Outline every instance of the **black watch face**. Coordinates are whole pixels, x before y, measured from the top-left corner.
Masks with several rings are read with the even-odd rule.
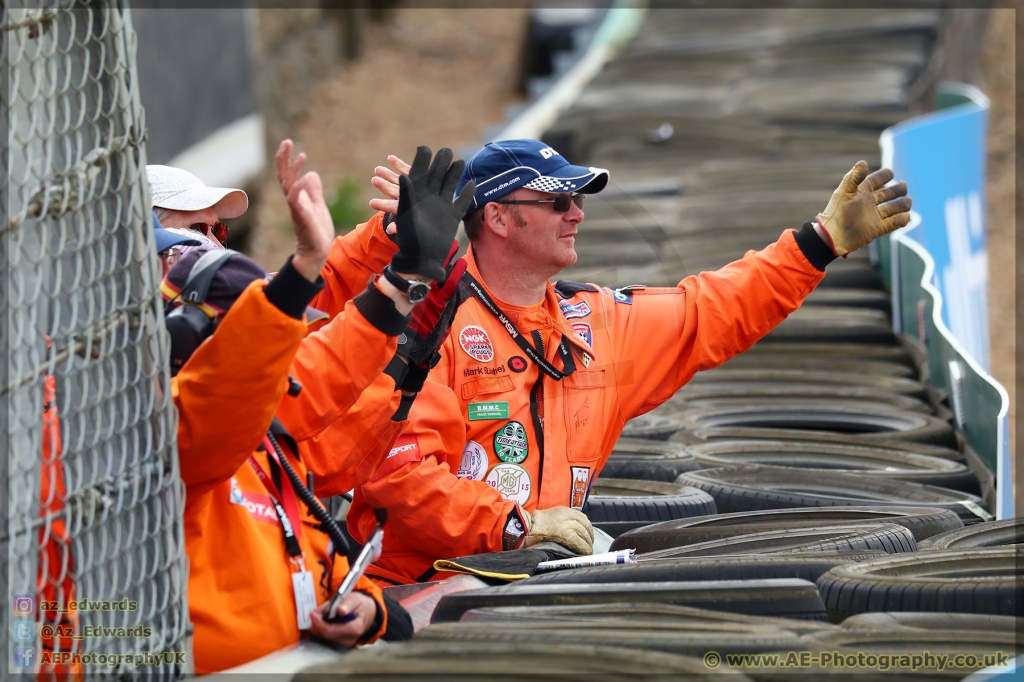
[[[430,286],[428,283],[420,282],[410,282],[409,290],[406,292],[407,300],[411,303],[418,303],[425,300],[430,290]]]

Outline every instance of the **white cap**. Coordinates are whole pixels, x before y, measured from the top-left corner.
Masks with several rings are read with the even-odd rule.
[[[248,206],[247,195],[240,189],[206,187],[197,177],[186,171],[178,168],[160,165],[147,165],[146,170],[151,189],[152,206],[181,211],[195,211],[213,207],[220,219],[236,218],[244,214]]]

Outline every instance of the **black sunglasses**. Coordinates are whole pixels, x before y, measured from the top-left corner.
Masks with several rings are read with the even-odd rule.
[[[577,193],[572,195],[566,194],[561,194],[556,196],[552,199],[540,200],[519,200],[497,201],[494,203],[505,204],[551,204],[554,212],[568,212],[573,202],[578,207],[582,209],[585,195]]]

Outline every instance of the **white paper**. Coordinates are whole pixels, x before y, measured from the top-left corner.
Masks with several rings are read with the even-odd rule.
[[[295,597],[297,620],[299,630],[308,630],[312,627],[310,613],[317,607],[312,573],[307,571],[292,573],[293,590]]]
[[[599,566],[636,563],[635,555],[636,549],[624,549],[616,551],[586,556],[573,557],[565,559],[540,562],[537,567],[537,572],[543,572],[571,568]]]

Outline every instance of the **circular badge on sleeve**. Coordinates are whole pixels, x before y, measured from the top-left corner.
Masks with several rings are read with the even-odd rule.
[[[494,437],[494,450],[497,457],[504,462],[514,464],[519,464],[527,458],[528,452],[528,442],[524,427],[520,422],[510,421],[497,432]]]
[[[487,474],[486,481],[489,485],[500,493],[504,499],[513,501],[524,506],[529,499],[532,491],[532,484],[529,473],[522,467],[515,464],[504,463],[493,466]]]
[[[488,462],[488,454],[481,445],[471,440],[466,443],[460,465],[457,474],[458,478],[466,478],[477,481],[482,481],[486,474]]]

